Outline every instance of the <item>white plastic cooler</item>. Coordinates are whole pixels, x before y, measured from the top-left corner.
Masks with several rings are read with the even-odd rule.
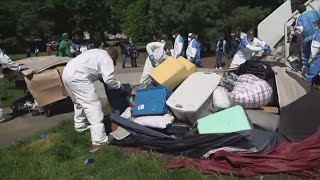
[[[167,101],[166,103],[170,108],[175,117],[180,120],[187,121],[192,122],[190,123],[195,123],[197,119],[204,117],[208,115],[213,112],[212,95],[214,91],[218,85],[222,77],[216,73],[208,72],[196,72],[187,78],[176,90]]]

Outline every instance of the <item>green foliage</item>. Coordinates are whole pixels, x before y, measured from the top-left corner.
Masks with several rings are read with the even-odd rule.
[[[184,35],[190,32],[198,33],[201,36],[210,39],[215,38],[220,33],[226,33],[236,29],[238,25],[241,29],[246,30],[250,28],[255,28],[260,21],[268,15],[271,11],[279,6],[279,2],[272,0],[263,1],[261,0],[258,1],[254,0],[249,1],[239,0],[206,0],[202,1],[192,0],[187,1],[185,0],[177,0],[173,1],[169,0],[164,0],[160,1],[151,1],[151,8],[150,6],[151,18],[153,27],[161,33],[170,33],[173,31],[179,31]]]
[[[13,0],[3,3],[0,7],[0,37],[1,41],[8,38],[16,38],[17,44],[24,44],[23,42],[39,37],[43,39],[48,39],[53,35],[60,35],[64,32],[68,32],[77,37],[82,37],[84,31],[88,31],[93,39],[100,40],[104,40],[105,36],[104,32],[115,33],[124,32],[136,41],[149,41],[152,35],[164,33],[170,34],[174,31],[179,31],[185,35],[190,32],[198,33],[202,38],[213,39],[217,34],[222,32],[227,33],[239,26],[244,30],[255,27],[267,15],[284,1],[282,0],[204,0],[200,1],[196,0],[101,0],[31,0],[26,1],[20,0]]]
[[[150,24],[150,19],[148,9],[149,11],[149,0],[139,0],[129,5],[125,18],[123,28],[125,33],[135,41],[141,42],[149,40],[151,35],[152,34]]]

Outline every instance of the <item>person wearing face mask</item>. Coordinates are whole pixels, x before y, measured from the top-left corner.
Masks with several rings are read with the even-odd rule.
[[[118,51],[114,48],[108,48],[106,49],[92,49],[85,52],[68,62],[63,71],[62,78],[65,88],[74,103],[74,126],[76,131],[80,133],[90,129],[91,135],[91,140],[93,145],[100,145],[108,143],[108,137],[106,134],[105,127],[103,122],[104,116],[101,103],[96,92],[93,82],[100,80],[110,89],[116,90],[120,92],[120,94],[125,94],[124,86],[114,78],[114,67],[113,63],[118,57]]]
[[[270,49],[270,47],[266,45],[266,43],[254,37],[254,31],[252,30],[250,30],[245,37],[243,37],[238,47],[238,50],[233,59],[231,63],[230,68],[237,68],[242,64],[251,59],[254,53],[264,51],[269,51]]]
[[[197,62],[195,62],[198,49],[198,44],[196,40],[194,39],[194,35],[193,33],[189,33],[188,36],[188,40],[189,44],[186,51],[187,59],[191,62],[195,64]]]
[[[141,84],[147,84],[151,81],[149,73],[156,67],[159,65],[170,56],[170,54],[168,50],[169,47],[168,46],[169,42],[165,43],[157,42],[152,42],[148,44],[147,44],[146,48],[148,55],[148,56],[145,63],[144,68],[140,81]]]
[[[298,10],[301,15],[297,18],[295,29],[295,35],[297,35],[301,34],[303,38],[302,53],[303,66],[304,64],[305,66],[308,64],[307,62],[310,56],[311,45],[314,34],[316,33],[318,28],[316,24],[319,19],[320,21],[320,12],[315,10],[306,11],[306,7],[303,3],[298,6]]]
[[[182,36],[181,36],[179,32],[176,32],[173,36],[174,40],[175,38],[174,46],[174,50],[173,57],[176,58],[180,57],[181,56],[185,56],[183,49],[184,45],[184,40]]]

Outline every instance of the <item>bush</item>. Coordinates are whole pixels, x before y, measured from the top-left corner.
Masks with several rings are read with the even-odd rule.
[[[1,41],[0,45],[1,49],[4,49],[7,54],[24,53],[26,48],[26,44],[24,42],[20,42],[16,37],[11,37],[7,38],[2,41]]]

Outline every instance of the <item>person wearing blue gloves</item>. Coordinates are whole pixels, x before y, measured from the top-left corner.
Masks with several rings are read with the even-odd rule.
[[[153,69],[159,65],[171,55],[170,51],[169,43],[156,42],[152,42],[148,44],[147,44],[146,48],[148,55],[148,56],[145,63],[144,68],[140,81],[141,84],[148,84],[150,81],[151,80],[149,74]]]
[[[313,82],[313,80],[320,72],[320,36],[320,32],[319,29],[313,37],[312,43],[311,46],[311,54],[307,64],[309,67],[306,78],[307,82],[309,86],[312,86]],[[318,26],[320,27],[320,19],[318,22]]]
[[[189,44],[186,51],[187,59],[191,62],[195,64],[196,64],[196,57],[198,49],[198,44],[194,37],[194,34],[193,33],[189,33],[188,36],[188,40]]]
[[[252,59],[253,54],[259,52],[267,52],[271,50],[269,46],[264,42],[254,37],[254,31],[250,30],[245,36],[241,41],[239,45],[238,50],[233,59],[231,63],[230,68],[237,68],[248,60]]]
[[[85,52],[70,61],[65,67],[62,75],[62,79],[66,90],[74,104],[74,119],[75,123],[74,126],[77,132],[82,132],[90,128],[92,144],[97,145],[108,143],[108,138],[106,134],[105,127],[103,122],[104,116],[101,103],[96,92],[93,82],[100,80],[110,89],[118,89],[121,93],[125,93],[123,85],[114,78],[114,67],[113,63],[118,57],[118,53],[116,49],[112,48],[108,48],[106,49],[92,49]]]
[[[303,3],[298,6],[299,13],[301,14],[297,19],[295,29],[295,34],[301,34],[303,38],[302,51],[302,55],[303,65],[307,66],[307,62],[310,56],[311,48],[311,43],[314,35],[317,31],[318,27],[317,26],[317,21],[320,20],[320,12],[316,10],[314,10],[306,11],[306,7]]]

